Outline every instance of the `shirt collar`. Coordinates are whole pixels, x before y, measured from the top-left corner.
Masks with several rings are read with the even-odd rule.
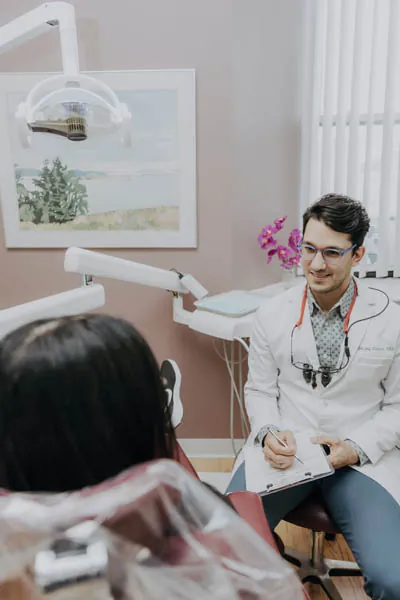
[[[332,308],[329,312],[329,314],[336,311],[340,316],[344,320],[350,308],[353,298],[355,286],[354,280],[355,279],[351,278],[350,283],[347,289],[340,299]],[[312,293],[308,286],[307,296],[310,315],[314,316],[318,311],[323,312],[319,306]]]

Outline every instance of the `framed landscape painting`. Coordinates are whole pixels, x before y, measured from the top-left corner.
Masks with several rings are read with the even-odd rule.
[[[32,148],[25,149],[20,142],[14,113],[33,85],[50,74],[0,74],[0,192],[6,247],[61,248],[72,246],[91,248],[152,248],[197,247],[196,201],[195,74],[192,70],[147,71],[96,72],[88,74],[107,83],[131,112],[131,146],[123,147],[117,132],[79,142],[71,142],[62,137],[41,133],[32,134]]]

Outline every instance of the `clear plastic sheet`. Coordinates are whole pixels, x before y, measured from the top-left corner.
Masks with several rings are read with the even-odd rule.
[[[48,495],[6,494],[0,497],[0,600],[204,600],[266,599],[303,600],[302,586],[292,568],[270,547],[222,500],[174,462],[163,460],[137,467],[99,486],[73,493]]]

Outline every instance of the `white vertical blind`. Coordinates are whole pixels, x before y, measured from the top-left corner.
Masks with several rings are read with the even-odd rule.
[[[365,48],[365,20],[367,4],[364,0],[357,0],[355,8],[355,25],[354,36],[353,59],[350,111],[349,128],[349,151],[347,181],[347,190],[350,195],[357,198],[359,197],[360,180],[358,176],[358,171],[360,144],[360,128],[359,123],[361,111],[362,78],[363,72]],[[331,3],[336,4],[335,0]]]
[[[379,200],[379,231],[385,232],[388,227],[390,217],[391,191],[393,187],[393,170],[394,154],[393,149],[396,102],[396,80],[399,76],[399,62],[398,58],[399,46],[399,31],[398,27],[399,15],[399,0],[391,0],[389,9],[388,28],[388,47],[387,52],[386,83],[383,118],[380,191]],[[388,230],[388,235],[379,235],[378,253],[377,276],[384,276],[388,266],[387,264],[390,252],[390,234]]]
[[[325,78],[323,106],[323,111],[324,117],[322,134],[321,187],[324,191],[332,189],[333,181],[333,169],[334,167],[332,137],[332,128],[335,106],[334,98],[337,87],[337,66],[335,59],[338,50],[339,38],[339,25],[340,21],[337,13],[340,8],[340,4],[335,2],[330,2],[328,6],[327,23],[332,22],[333,26],[327,29],[326,41],[325,72]]]
[[[378,2],[374,2],[372,22],[376,23],[376,27],[372,27],[372,36],[369,54],[367,58],[369,65],[368,97],[366,131],[366,153],[364,179],[364,200],[367,210],[371,210],[374,199],[371,193],[371,177],[373,150],[373,139],[374,111],[377,101],[377,87],[371,83],[377,80],[378,76],[378,70],[380,66],[378,58],[379,56],[377,48],[379,25],[379,20],[381,13],[378,8]]]
[[[400,171],[400,151],[398,156],[397,173],[397,179],[396,202],[397,206],[395,235],[394,246],[394,262],[393,273],[394,277],[400,277],[400,251],[398,250],[400,247],[400,213],[399,209],[400,203],[400,179],[399,175]]]
[[[371,230],[366,242],[367,250],[359,275],[372,274],[381,277],[393,272],[394,276],[400,276],[400,101],[399,93],[400,69],[400,0],[308,0],[309,17],[307,27],[306,52],[304,64],[303,127],[301,168],[302,172],[300,207],[301,212],[323,194],[333,192],[349,195],[365,203],[371,218]]]
[[[321,184],[321,154],[319,150],[319,132],[320,126],[319,119],[321,103],[322,76],[323,74],[323,59],[324,53],[320,51],[323,46],[326,35],[326,1],[316,3],[315,35],[313,53],[312,85],[311,94],[311,101],[309,110],[311,111],[309,122],[310,130],[310,152],[309,181],[310,189],[312,194],[318,194]],[[317,168],[311,167],[316,164]]]
[[[339,34],[340,43],[339,46],[339,58],[338,91],[336,113],[336,122],[335,167],[334,190],[345,190],[347,177],[347,158],[346,135],[346,115],[348,100],[346,92],[349,88],[351,79],[351,70],[352,62],[348,59],[351,55],[351,31],[353,23],[352,17],[353,15],[352,2],[340,2],[334,3],[339,5],[341,9],[341,16]]]

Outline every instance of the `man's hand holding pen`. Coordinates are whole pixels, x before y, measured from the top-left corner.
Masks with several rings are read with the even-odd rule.
[[[296,444],[295,437],[292,431],[286,430],[275,432],[271,431],[264,437],[263,444],[263,451],[265,460],[274,468],[284,470],[292,466],[296,458]]]

